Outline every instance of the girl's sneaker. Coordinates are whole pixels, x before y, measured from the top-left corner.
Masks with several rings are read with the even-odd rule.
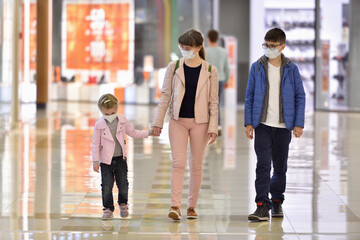
[[[105,208],[104,210],[103,208],[103,214],[102,219],[105,220],[112,219],[113,217],[113,213],[109,208]]]
[[[128,209],[128,205],[124,203],[120,204],[120,215],[123,219],[124,218],[128,217],[129,214]]]

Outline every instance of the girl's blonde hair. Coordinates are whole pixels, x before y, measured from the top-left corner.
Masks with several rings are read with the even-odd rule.
[[[98,101],[98,106],[101,112],[104,109],[110,109],[114,107],[118,108],[118,100],[114,95],[110,94],[105,94],[101,96]]]

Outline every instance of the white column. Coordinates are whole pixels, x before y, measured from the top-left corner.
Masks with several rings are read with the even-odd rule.
[[[219,0],[213,0],[212,11],[212,28],[216,30],[219,30]]]
[[[349,55],[349,75],[348,98],[349,109],[354,110],[360,110],[360,95],[359,93],[360,85],[359,64],[360,60],[360,47],[359,43],[360,39],[360,14],[359,16],[360,8],[360,1],[352,0],[350,3],[350,45],[349,50],[350,48]]]
[[[13,49],[12,53],[13,55],[12,60],[12,64],[13,80],[12,84],[11,107],[11,126],[12,128],[16,128],[19,117],[19,41],[20,13],[20,0],[13,0],[13,38],[12,36],[13,42]]]
[[[200,29],[200,25],[199,18],[201,14],[200,15],[199,6],[199,0],[193,0],[193,28],[198,30]]]

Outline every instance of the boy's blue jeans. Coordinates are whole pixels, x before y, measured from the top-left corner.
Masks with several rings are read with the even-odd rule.
[[[112,189],[113,189],[114,179],[118,188],[118,204],[124,203],[127,204],[128,200],[128,182],[127,175],[128,169],[126,160],[124,160],[122,156],[118,157],[114,157],[112,160],[111,165],[100,163],[101,171],[101,181],[102,199],[104,208],[108,208],[112,211],[114,211],[114,205]]]
[[[272,203],[269,198],[269,192],[273,199],[277,199],[283,202],[286,183],[287,160],[288,158],[289,145],[291,141],[291,131],[285,128],[280,128],[272,127],[262,124],[255,128],[255,151],[257,156],[256,177],[255,183],[256,193],[255,202],[262,202],[267,204],[270,209],[272,207]],[[273,164],[273,174],[270,179],[271,168],[271,164]]]

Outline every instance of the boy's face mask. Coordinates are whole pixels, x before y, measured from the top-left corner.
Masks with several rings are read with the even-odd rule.
[[[269,59],[273,59],[277,57],[281,54],[277,48],[273,49],[267,48],[268,49],[264,49],[264,53]]]
[[[280,47],[284,44],[279,43],[281,44],[267,42],[263,44],[262,43],[262,48],[263,46],[265,56],[269,58],[269,59],[273,59],[279,56],[280,55],[283,48],[279,48],[282,49],[279,51],[278,47]]]

